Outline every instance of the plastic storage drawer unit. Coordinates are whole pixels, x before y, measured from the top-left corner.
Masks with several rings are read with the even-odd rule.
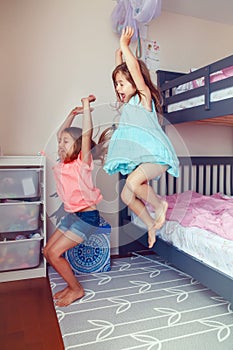
[[[18,198],[16,199],[32,198],[36,198],[39,194],[38,195],[39,185],[39,169],[1,169],[0,174],[0,199],[11,199]]]
[[[35,267],[39,265],[40,261],[40,253],[41,241],[42,237],[38,238],[34,238],[22,240],[10,241],[6,241],[0,242],[0,271],[5,271],[23,269]]]
[[[0,203],[0,233],[13,232],[17,232],[37,230],[39,226],[39,216],[40,202],[18,202],[16,203]]]

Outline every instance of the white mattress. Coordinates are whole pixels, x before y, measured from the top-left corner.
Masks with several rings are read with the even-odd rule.
[[[194,227],[182,227],[179,223],[172,221],[167,221],[160,231],[157,232],[157,236],[161,237],[165,241],[170,243],[179,249],[212,267],[232,277],[233,277],[233,240],[227,240],[211,232]],[[145,228],[145,227],[141,220],[134,215],[131,215],[132,222],[138,226]]]
[[[178,102],[173,104],[168,105],[168,113],[184,109],[191,108],[197,106],[202,105],[206,102],[204,100],[204,95],[202,95],[197,97]],[[210,101],[213,102],[233,97],[233,87],[232,87],[220,90],[211,93],[210,96]]]

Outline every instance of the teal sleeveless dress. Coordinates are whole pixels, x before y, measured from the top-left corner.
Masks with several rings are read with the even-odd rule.
[[[155,110],[154,103],[152,103],[152,112],[150,112],[143,107],[139,100],[139,95],[134,95],[128,103],[124,104],[118,128],[115,131],[112,136],[109,144],[107,158],[103,169],[110,175],[119,172],[124,175],[131,173],[137,166],[143,163],[152,163],[164,165],[168,165],[168,172],[175,177],[179,177],[179,162],[174,149],[170,141],[158,122],[157,114]]]

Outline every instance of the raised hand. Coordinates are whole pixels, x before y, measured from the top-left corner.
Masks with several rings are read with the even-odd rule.
[[[74,108],[70,113],[68,117],[70,116],[75,117],[76,115],[83,114],[84,110],[83,106],[78,106]],[[88,101],[88,103],[94,102],[96,99],[96,97],[92,94],[87,97],[81,99],[82,103],[84,103],[84,101]],[[93,109],[94,108],[91,108],[91,112]]]
[[[124,28],[123,29],[121,35],[120,42],[121,48],[124,45],[129,46],[132,36],[133,38],[134,33],[134,29],[132,27],[128,26]]]
[[[84,103],[84,101],[88,101],[88,103],[94,102],[96,99],[96,97],[92,94],[91,94],[87,97],[83,97],[81,100],[82,103]]]
[[[81,106],[79,107],[75,107],[70,113],[68,117],[70,116],[74,117],[79,114],[82,114],[83,112],[83,107]]]

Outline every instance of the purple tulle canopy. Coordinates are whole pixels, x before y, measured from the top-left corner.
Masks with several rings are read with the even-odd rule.
[[[117,4],[112,13],[111,17],[112,21],[112,26],[115,33],[121,34],[122,29],[127,26],[130,26],[134,28],[134,35],[132,40],[136,40],[138,37],[138,32],[139,24],[148,24],[151,20],[156,18],[160,15],[161,11],[161,4],[162,0],[117,0]]]

